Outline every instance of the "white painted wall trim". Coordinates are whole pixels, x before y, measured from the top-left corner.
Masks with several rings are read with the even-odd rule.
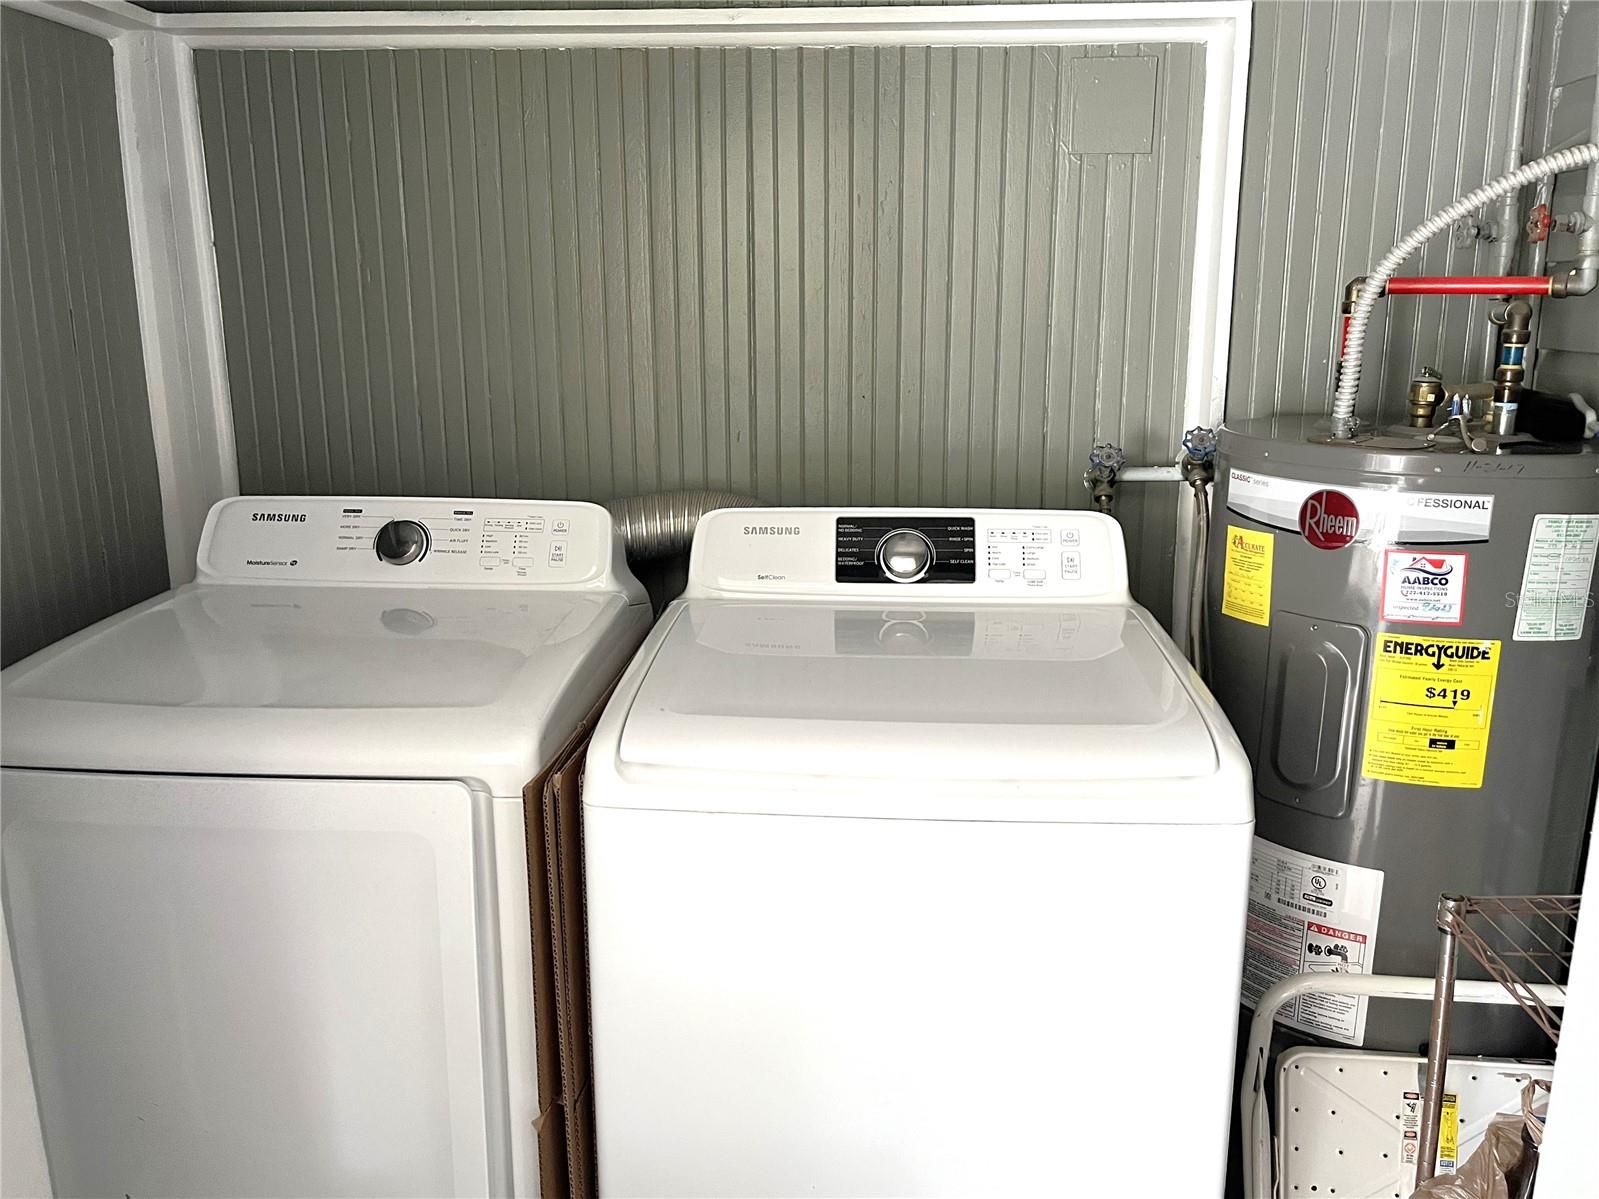
[[[224,352],[219,284],[216,271],[191,48],[181,39],[160,31],[161,17],[124,0],[5,0],[17,9],[104,38],[111,46],[125,196],[148,398],[163,511],[163,527],[169,575],[174,586],[193,579],[200,533],[209,507],[219,499],[238,493],[238,473]]]
[[[864,8],[811,7],[720,9],[519,10],[400,12],[347,11],[162,14],[157,27],[200,48],[488,48],[604,46],[766,46],[1065,44],[1143,40],[1207,42],[1247,19],[1248,0],[1212,0],[1200,3],[925,5]]]
[[[1225,411],[1250,53],[1252,44],[1252,5],[1242,2],[1206,43],[1204,107],[1196,218],[1196,246],[1188,339],[1188,364],[1183,427],[1221,428]],[[1194,544],[1195,499],[1191,487],[1177,487],[1177,532],[1172,600],[1173,630],[1187,630],[1192,595],[1188,584],[1196,555],[1204,551]]]
[[[154,442],[160,480],[169,571],[174,586],[193,579],[199,538],[208,512],[216,500],[239,493],[238,470],[224,349],[220,288],[216,268],[191,49],[178,38],[143,30],[111,39],[132,249]]]
[[[152,30],[158,26],[159,16],[125,0],[28,0],[2,0],[5,4],[18,10],[110,40],[124,33]]]

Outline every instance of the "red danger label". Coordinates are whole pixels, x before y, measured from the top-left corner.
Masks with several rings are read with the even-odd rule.
[[[1307,921],[1307,928],[1312,932],[1330,938],[1346,940],[1358,943],[1364,943],[1367,939],[1366,935]]]
[[[1354,501],[1339,491],[1323,489],[1309,495],[1300,508],[1298,522],[1301,533],[1312,546],[1326,550],[1342,549],[1354,540],[1359,530],[1359,513]]]

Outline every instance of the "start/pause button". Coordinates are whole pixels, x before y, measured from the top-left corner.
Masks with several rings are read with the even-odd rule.
[[[1064,551],[1061,558],[1063,579],[1070,581],[1080,581],[1082,576],[1081,571],[1081,560],[1080,553],[1076,551]]]

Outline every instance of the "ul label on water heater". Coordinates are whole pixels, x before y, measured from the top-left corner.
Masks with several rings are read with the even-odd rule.
[[[1254,842],[1246,932],[1245,968],[1242,991],[1245,1004],[1253,1009],[1266,989],[1281,979],[1301,972],[1369,973],[1375,946],[1383,880],[1382,871],[1308,855],[1257,837]],[[1313,993],[1298,997],[1278,1011],[1277,1022],[1351,1045],[1362,1045],[1367,1010],[1365,998]]]

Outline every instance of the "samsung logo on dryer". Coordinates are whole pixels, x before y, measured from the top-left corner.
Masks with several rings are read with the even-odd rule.
[[[251,518],[252,522],[306,523],[307,515],[303,513],[277,512],[267,512],[257,511],[252,513]]]
[[[800,526],[778,525],[747,525],[742,528],[745,536],[798,536],[802,534]]]

